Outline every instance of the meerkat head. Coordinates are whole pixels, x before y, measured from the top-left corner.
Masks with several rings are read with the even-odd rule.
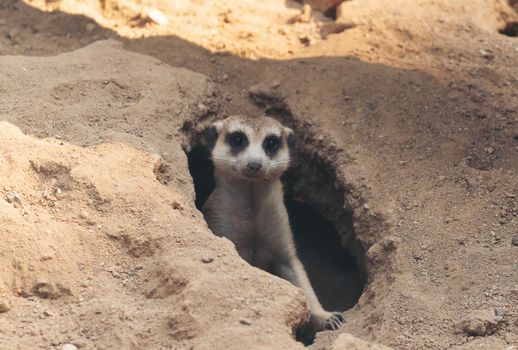
[[[212,160],[217,171],[225,176],[234,177],[250,180],[270,180],[279,178],[288,167],[290,162],[290,150],[293,146],[294,140],[293,131],[272,118],[266,117],[254,118],[242,116],[232,116],[220,121],[214,122],[207,131],[205,141],[211,153]]]

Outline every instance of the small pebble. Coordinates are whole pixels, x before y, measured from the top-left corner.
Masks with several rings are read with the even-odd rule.
[[[214,258],[209,256],[204,256],[206,257],[202,257],[201,260],[204,263],[210,263],[214,261]]]
[[[5,298],[0,298],[0,313],[4,313],[10,310],[11,309],[11,305],[9,301]]]
[[[86,26],[86,30],[90,32],[94,30],[95,29],[95,25],[92,23],[88,23]]]
[[[241,319],[240,322],[241,324],[246,325],[250,325],[253,323],[248,319]]]
[[[12,204],[17,208],[19,207],[24,208],[23,202],[17,192],[13,191],[11,192],[9,192],[5,197],[5,198],[7,202]]]
[[[84,348],[88,346],[88,343],[84,340],[80,340],[82,339],[75,341],[74,340],[74,344],[78,347],[76,348]]]
[[[66,344],[60,349],[63,350],[76,350],[78,349],[75,345],[71,344]]]
[[[515,235],[512,239],[512,243],[514,246],[518,246],[518,235]]]
[[[169,21],[167,15],[163,12],[161,10],[155,9],[151,9],[148,14],[149,18],[156,23],[162,26],[166,26],[167,25]]]
[[[488,59],[493,58],[493,55],[491,51],[489,50],[484,49],[480,49],[479,52],[481,56]]]
[[[468,336],[474,337],[475,336],[486,336],[494,333],[498,329],[499,323],[503,320],[499,317],[495,316],[495,311],[491,312],[490,310],[479,310],[474,312],[459,323],[460,328],[462,332]]]
[[[495,316],[499,317],[502,317],[504,314],[503,310],[499,307],[496,307],[494,308]]]

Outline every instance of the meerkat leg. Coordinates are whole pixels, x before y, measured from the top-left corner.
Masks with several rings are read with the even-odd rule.
[[[273,273],[280,277],[303,289],[308,299],[311,313],[310,324],[314,331],[318,331],[326,329],[338,329],[344,321],[342,314],[337,312],[329,312],[324,310],[319,301],[313,289],[302,264],[298,258],[295,257],[287,261],[274,262]]]

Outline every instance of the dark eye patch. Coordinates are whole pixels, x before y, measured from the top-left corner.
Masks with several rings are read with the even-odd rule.
[[[278,136],[274,135],[268,135],[264,140],[262,145],[264,150],[267,155],[271,157],[272,156],[278,151],[282,144],[281,140]]]
[[[236,154],[243,150],[248,146],[249,142],[249,141],[246,135],[241,131],[236,131],[227,135],[226,140],[227,144],[231,147],[232,153]]]

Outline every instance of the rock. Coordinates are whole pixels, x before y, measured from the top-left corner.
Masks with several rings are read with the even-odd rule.
[[[0,298],[0,313],[4,313],[10,310],[11,309],[11,305],[8,299],[4,298]]]
[[[469,336],[486,336],[492,334],[497,330],[499,325],[502,321],[502,317],[496,316],[494,312],[487,310],[478,310],[473,312],[459,323],[457,326],[460,333],[463,333]]]
[[[86,30],[90,32],[94,30],[95,29],[95,25],[92,23],[88,23],[86,26]]]
[[[502,317],[504,314],[503,310],[501,310],[503,309],[499,307],[495,307],[494,310],[495,316],[500,317]]]
[[[12,191],[8,193],[7,193],[5,197],[6,201],[9,203],[13,204],[15,207],[16,208],[20,207],[23,208],[24,206],[22,201],[20,197],[17,192],[13,191]]]
[[[244,325],[250,325],[252,324],[251,320],[247,319],[241,319],[239,322]]]
[[[79,349],[74,345],[69,343],[64,345],[63,345],[61,349],[62,350],[75,350]]]
[[[511,241],[514,246],[518,246],[518,235],[515,235],[512,239],[512,241]]]
[[[492,59],[494,56],[490,50],[482,49],[480,49],[479,52],[482,57],[488,59]]]
[[[272,86],[272,84],[259,83],[250,87],[248,91],[250,98],[258,105],[264,107],[268,107],[275,106],[283,102],[284,97]]]
[[[205,256],[201,258],[201,261],[204,263],[210,263],[214,261],[214,258],[209,256]]]
[[[321,32],[321,35],[325,38],[330,35],[333,34],[337,34],[342,32],[348,29],[353,28],[357,25],[356,24],[349,22],[347,23],[331,22],[323,25]]]
[[[162,26],[167,26],[167,25],[169,22],[168,18],[165,13],[160,10],[156,9],[151,9],[148,14],[149,18],[154,22]]]
[[[84,340],[81,339],[73,342],[76,347],[79,348],[86,348],[88,345],[88,343]]]

